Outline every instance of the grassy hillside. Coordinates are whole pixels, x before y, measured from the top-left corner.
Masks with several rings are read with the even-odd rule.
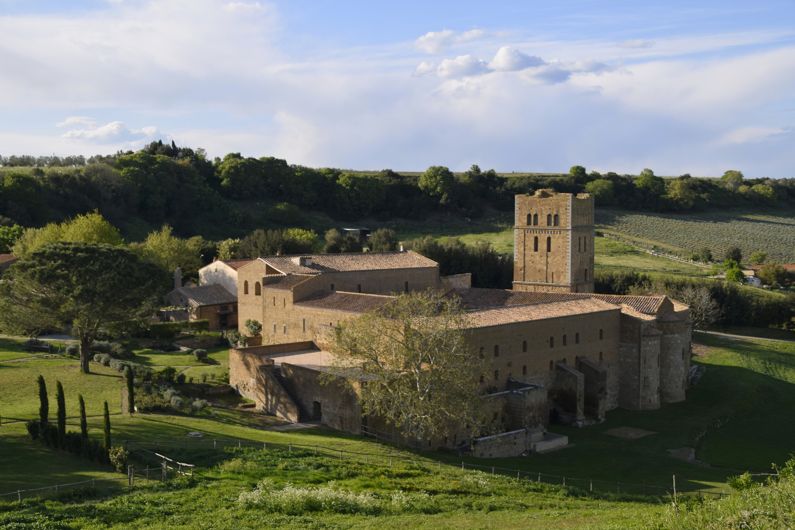
[[[133,493],[87,502],[26,501],[23,507],[0,504],[0,524],[42,522],[56,528],[145,526],[179,528],[212,525],[216,527],[268,525],[290,527],[439,527],[486,527],[625,528],[665,521],[665,510],[660,504],[586,498],[562,488],[460,470],[461,457],[447,453],[412,454],[366,440],[321,429],[287,432],[272,431],[267,417],[213,407],[198,417],[159,414],[113,415],[113,440],[147,443],[147,447],[202,466],[201,477],[167,486],[147,485]],[[766,471],[771,461],[782,463],[793,449],[794,425],[782,420],[782,411],[795,410],[795,343],[757,339],[741,341],[703,335],[695,362],[707,367],[702,380],[688,392],[688,401],[650,412],[612,411],[605,423],[585,428],[551,427],[570,436],[570,448],[546,455],[491,460],[465,459],[469,465],[493,466],[544,474],[544,480],[584,487],[592,479],[598,492],[663,492],[649,486],[665,487],[676,473],[680,490],[711,488],[726,491],[725,479],[746,469]],[[77,360],[26,354],[15,340],[5,339],[0,345],[0,413],[5,418],[0,426],[0,453],[15,457],[0,460],[0,493],[91,478],[106,479],[119,476],[102,467],[31,443],[21,422],[9,423],[8,417],[36,418],[35,376],[43,373],[51,389],[56,379],[65,383],[68,413],[76,413],[76,393],[85,395],[90,414],[95,414],[106,398],[117,411],[122,382],[116,373],[92,364],[95,374],[79,375]],[[195,449],[188,432],[200,432],[208,438],[275,444],[302,444],[322,447],[320,454],[243,450],[222,452]],[[186,370],[197,368],[188,357],[149,350],[137,353],[138,359],[154,368],[173,366]],[[626,425],[655,433],[637,440],[617,439],[606,431]],[[694,446],[697,458],[710,466],[692,464],[672,458],[667,450]],[[239,503],[240,495],[254,490],[263,478],[270,478],[258,503]],[[318,507],[307,499],[320,497],[337,500],[349,508]],[[101,436],[101,417],[89,418],[90,435]],[[223,370],[223,352],[214,352],[219,370]],[[419,465],[400,461],[401,456],[420,460]],[[78,429],[76,417],[68,421],[70,430]],[[54,416],[54,397],[51,390],[51,412]],[[311,489],[329,486],[333,491]]]

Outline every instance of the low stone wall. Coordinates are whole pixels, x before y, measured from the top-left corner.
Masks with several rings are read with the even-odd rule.
[[[472,441],[472,455],[479,458],[500,458],[520,456],[533,451],[538,447],[549,450],[544,441],[547,435],[542,429],[520,429],[494,435],[477,438]],[[555,438],[555,444],[560,445],[559,435],[551,435],[549,439]],[[564,446],[567,440],[564,436],[565,441]]]

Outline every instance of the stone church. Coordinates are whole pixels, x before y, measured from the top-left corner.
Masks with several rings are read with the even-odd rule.
[[[416,445],[467,449],[480,456],[508,456],[549,449],[565,444],[566,439],[546,431],[551,420],[583,425],[603,419],[607,411],[618,407],[645,411],[685,399],[691,347],[691,329],[688,307],[664,296],[619,296],[593,293],[594,247],[594,205],[592,196],[540,190],[534,194],[515,196],[514,277],[513,290],[471,288],[469,274],[441,278],[437,263],[412,251],[265,257],[246,263],[237,271],[238,319],[241,331],[249,318],[262,324],[261,345],[230,350],[230,383],[243,395],[255,401],[259,410],[293,421],[313,420],[343,431],[377,435],[387,439],[400,438],[391,428],[363,415],[356,396],[360,381],[335,369],[327,341],[331,330],[340,322],[386,305],[400,293],[433,288],[460,299],[467,313],[468,337],[474,354],[487,360],[488,369],[479,375],[483,399],[494,412],[492,424],[484,426],[484,436],[475,439],[413,440]]]

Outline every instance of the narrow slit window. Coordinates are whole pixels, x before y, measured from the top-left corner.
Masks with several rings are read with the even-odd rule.
[[[551,252],[552,248],[552,244],[551,237],[548,236],[546,242],[546,249],[548,253]]]
[[[244,280],[243,290],[245,295],[248,295],[249,293],[249,284],[247,280],[245,282]]]
[[[539,246],[539,240],[538,236],[535,236],[534,239],[534,251],[537,252],[538,252]]]
[[[499,357],[499,345],[495,345],[494,348],[494,357]]]
[[[525,353],[527,352],[527,342],[525,339],[522,343],[522,352]]]
[[[547,226],[552,226],[552,216],[551,214],[547,214],[547,220],[546,222]]]

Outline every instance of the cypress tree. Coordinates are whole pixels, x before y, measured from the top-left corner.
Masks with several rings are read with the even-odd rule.
[[[104,449],[109,450],[111,446],[111,430],[110,417],[108,405],[107,400],[104,403]]]
[[[57,424],[59,445],[63,445],[65,439],[66,429],[66,418],[65,399],[63,387],[60,381],[57,381],[56,387],[57,397]]]
[[[85,403],[82,394],[79,394],[79,400],[80,424],[81,436],[84,440],[88,438],[87,423],[85,407]]]
[[[40,411],[39,409],[40,421],[42,427],[48,423],[49,405],[46,384],[44,379],[42,375],[39,375],[38,380],[38,390],[40,402]]]
[[[131,367],[128,366],[125,371],[125,377],[127,386],[128,402],[128,413],[133,414],[135,410],[135,402],[134,379],[134,373]]]

